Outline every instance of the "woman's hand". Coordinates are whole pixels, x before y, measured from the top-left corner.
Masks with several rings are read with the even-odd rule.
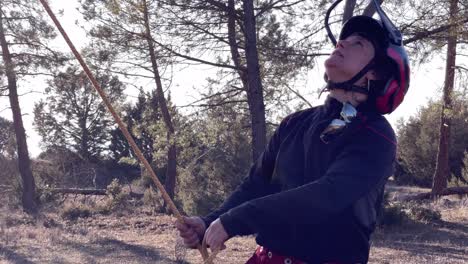
[[[229,236],[223,226],[219,218],[212,222],[211,224],[207,230],[206,231],[205,236],[206,244],[210,247],[212,251],[225,249],[226,247],[223,243],[228,240]]]
[[[179,232],[180,237],[182,237],[185,245],[189,248],[196,248],[199,243],[200,245],[200,239],[204,236],[206,228],[204,221],[199,217],[183,217],[183,222],[178,220],[174,223]]]

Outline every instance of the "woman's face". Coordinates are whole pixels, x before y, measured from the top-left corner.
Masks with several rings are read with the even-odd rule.
[[[354,34],[342,40],[339,40],[335,49],[333,52],[325,62],[326,73],[328,77],[328,79],[334,82],[344,82],[349,80],[362,70],[372,59],[375,53],[374,47],[370,41],[356,34]],[[364,78],[369,76],[365,76]]]

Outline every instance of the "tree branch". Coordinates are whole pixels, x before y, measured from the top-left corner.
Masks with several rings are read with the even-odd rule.
[[[212,33],[205,29],[199,26],[191,21],[186,20],[180,17],[177,13],[172,11],[173,10],[169,10],[171,13],[184,22],[184,26],[188,24],[189,25],[197,29],[206,34],[211,36],[215,39],[226,44],[229,44],[229,42],[225,39],[213,33]]]
[[[46,76],[55,77],[56,75],[49,73],[38,72],[34,73],[24,72],[17,72],[17,75],[26,76]]]
[[[26,92],[22,94],[17,95],[20,97],[28,94],[36,93],[41,94],[45,94],[43,92],[35,91],[31,91],[33,90]]]
[[[285,84],[286,87],[298,97],[310,107],[312,108],[313,107],[311,103],[306,99],[298,92],[291,87],[287,84]]]
[[[219,96],[229,94],[226,97],[232,98],[236,96],[245,91],[244,89],[236,88],[235,89],[227,91],[222,92],[218,92],[214,94],[206,96],[193,102],[186,105],[180,106],[178,106],[182,108],[187,107],[191,107],[195,105],[196,103],[208,100],[217,96]],[[234,94],[231,94],[232,93]]]
[[[370,2],[365,9],[362,14],[366,16],[372,17],[373,15],[376,11],[373,1],[370,1]],[[383,0],[378,0],[380,6],[385,1]]]
[[[206,104],[192,105],[189,107],[201,107],[210,108],[222,106],[229,104],[247,103],[247,100],[231,100],[229,101],[225,101],[217,103],[210,104]]]
[[[11,109],[11,107],[6,107],[2,109],[0,109],[0,113],[7,110]]]
[[[455,69],[466,71],[468,72],[468,68],[467,68],[463,66],[457,65],[456,64]]]
[[[255,17],[259,17],[260,16],[264,13],[270,10],[274,9],[278,9],[286,7],[290,7],[302,2],[304,2],[304,0],[299,0],[295,2],[289,4],[274,6],[277,4],[282,2],[286,2],[288,0],[278,0],[273,2],[265,3],[262,7],[258,8],[255,8],[256,12],[258,10],[257,15],[256,13]]]
[[[440,33],[448,30],[452,27],[459,26],[468,22],[468,18],[466,18],[458,22],[442,26],[438,28],[417,33],[412,37],[403,41],[403,42],[405,45],[422,39],[438,33]]]

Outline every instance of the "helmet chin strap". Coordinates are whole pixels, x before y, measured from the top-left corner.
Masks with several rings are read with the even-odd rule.
[[[342,89],[346,91],[352,91],[367,94],[369,93],[369,86],[365,87],[360,87],[362,86],[355,85],[355,82],[361,79],[374,65],[374,60],[373,60],[367,64],[363,69],[352,78],[350,80],[343,82],[334,82],[330,80],[327,81],[327,85],[326,89],[330,90],[337,89]]]

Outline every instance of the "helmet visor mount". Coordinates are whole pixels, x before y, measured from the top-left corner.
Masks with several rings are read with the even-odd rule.
[[[386,31],[386,36],[391,43],[395,45],[402,45],[402,36],[400,32],[396,27],[391,21],[383,10],[378,3],[377,0],[371,0],[374,4],[376,12],[378,15],[382,24],[382,28]],[[331,30],[329,26],[329,17],[332,11],[339,3],[344,0],[337,0],[327,11],[325,19],[325,26],[328,36],[335,47],[337,45],[337,41]]]
[[[382,26],[387,33],[387,36],[390,42],[391,43],[395,45],[401,46],[402,44],[402,35],[401,33],[392,22],[385,13],[377,2],[377,0],[372,0],[375,6],[377,14],[378,14],[382,23]]]

